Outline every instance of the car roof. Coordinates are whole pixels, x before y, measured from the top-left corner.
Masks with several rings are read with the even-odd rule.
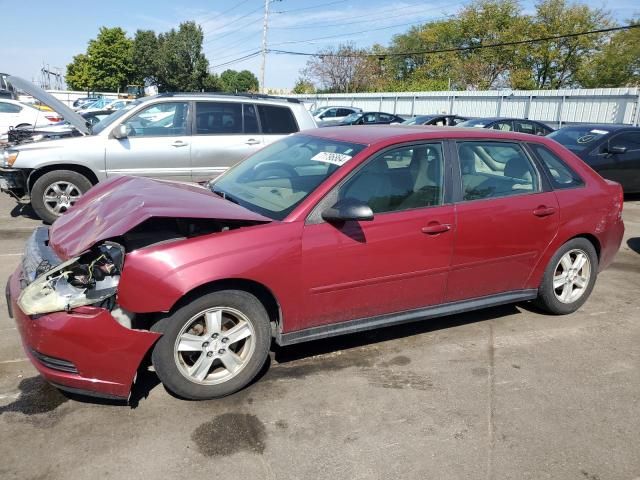
[[[148,98],[154,98],[158,99],[179,97],[184,99],[197,100],[207,99],[228,100],[241,102],[250,99],[254,101],[264,102],[293,103],[300,104],[300,100],[296,98],[275,96],[262,94],[246,93],[224,93],[220,92],[216,93],[200,92],[169,92],[167,93],[162,93]]]
[[[420,125],[374,125],[327,127],[302,131],[302,134],[339,141],[369,145],[398,143],[436,139],[456,139],[460,138],[471,139],[485,139],[531,141],[552,142],[552,140],[547,140],[543,137],[520,133],[486,129],[453,127],[426,126]]]

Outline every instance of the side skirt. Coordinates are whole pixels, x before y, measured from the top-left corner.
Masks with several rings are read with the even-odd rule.
[[[331,324],[285,333],[279,332],[276,337],[276,343],[281,346],[289,345],[341,335],[349,334],[438,317],[456,314],[489,307],[535,299],[538,293],[536,289],[526,289],[467,300],[447,303],[420,309],[389,314],[368,318],[352,320],[335,324]]]

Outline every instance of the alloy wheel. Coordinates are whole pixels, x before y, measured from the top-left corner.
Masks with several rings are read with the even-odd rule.
[[[587,289],[591,275],[591,262],[587,253],[580,249],[572,249],[563,255],[554,270],[553,283],[553,288],[555,296],[560,302],[568,304],[576,301],[584,294]]]
[[[58,216],[67,211],[81,197],[82,193],[78,186],[68,181],[57,181],[48,186],[43,193],[43,202],[46,209],[55,215]]]

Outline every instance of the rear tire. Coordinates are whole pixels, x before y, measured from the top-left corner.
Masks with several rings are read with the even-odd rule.
[[[46,223],[53,223],[58,217],[64,213],[85,193],[92,187],[92,183],[83,175],[77,172],[68,170],[55,170],[46,173],[36,180],[31,190],[31,203],[36,214]]]
[[[261,370],[267,358],[271,342],[271,331],[269,317],[262,303],[255,297],[247,292],[236,290],[225,290],[204,295],[177,309],[174,313],[158,322],[152,329],[163,334],[154,347],[152,354],[152,363],[159,378],[167,390],[180,397],[193,400],[202,400],[222,397],[234,393],[249,384]]]
[[[586,301],[590,295],[595,283],[598,271],[598,259],[596,251],[592,243],[584,238],[574,238],[561,246],[551,259],[545,271],[542,282],[539,288],[539,295],[535,302],[540,308],[550,313],[558,315],[569,314],[579,309]]]

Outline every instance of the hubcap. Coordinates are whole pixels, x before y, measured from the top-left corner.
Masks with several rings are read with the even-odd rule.
[[[236,376],[247,364],[253,353],[255,346],[254,338],[255,334],[252,324],[242,312],[229,307],[217,307],[200,312],[189,320],[182,328],[176,340],[174,347],[174,359],[181,374],[194,383],[211,385],[225,382]]]
[[[583,250],[577,249],[573,249],[562,256],[554,271],[553,284],[554,293],[557,299],[564,303],[572,303],[579,299],[584,293],[589,283],[591,272],[591,265],[589,257]]]
[[[67,211],[80,197],[82,193],[76,185],[70,182],[59,181],[52,184],[47,187],[43,195],[43,202],[48,211],[58,216]]]

